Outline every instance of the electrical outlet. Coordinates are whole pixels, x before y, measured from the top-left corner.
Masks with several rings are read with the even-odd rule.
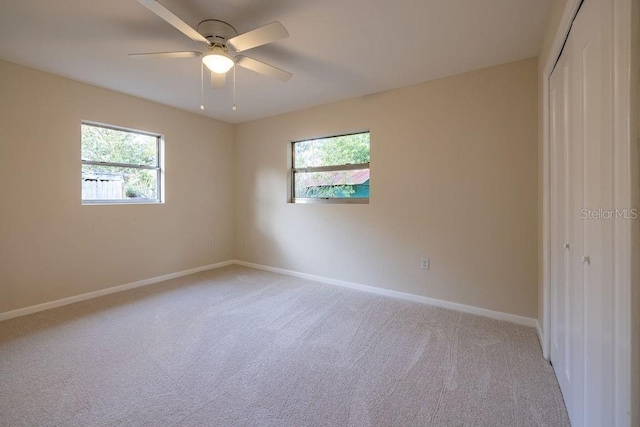
[[[421,261],[421,269],[425,269],[428,270],[429,268],[429,259],[427,258],[422,258]]]

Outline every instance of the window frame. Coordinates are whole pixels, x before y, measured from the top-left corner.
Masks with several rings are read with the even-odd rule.
[[[124,163],[95,161],[82,159],[82,131],[81,134],[81,165],[89,165],[115,167],[134,169],[151,170],[155,170],[157,178],[157,198],[105,199],[83,199],[81,189],[81,199],[82,205],[119,205],[142,204],[164,204],[164,184],[163,180],[164,174],[164,136],[156,133],[96,122],[82,120],[81,125],[97,127],[117,131],[138,134],[148,136],[156,137],[156,165],[140,165]]]
[[[371,134],[369,129],[365,130],[304,139],[301,140],[291,141],[290,146],[291,154],[290,159],[291,163],[290,174],[290,192],[289,203],[296,204],[369,204],[370,197],[356,197],[352,198],[348,197],[340,198],[335,197],[333,198],[321,197],[311,198],[295,198],[295,173],[340,171],[370,169],[370,162],[364,163],[349,163],[342,165],[321,166],[298,168],[295,167],[295,144],[302,142],[348,136],[368,133],[370,138]],[[369,155],[370,153],[370,144],[369,146]]]

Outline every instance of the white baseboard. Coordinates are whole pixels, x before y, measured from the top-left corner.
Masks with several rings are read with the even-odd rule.
[[[34,313],[98,297],[128,290],[192,274],[223,267],[236,263],[233,260],[227,261],[195,268],[165,275],[142,280],[100,290],[82,294],[49,302],[31,306],[6,312],[0,313],[0,321],[5,320]]]
[[[538,323],[537,319],[471,306],[427,297],[365,285],[319,276],[278,268],[238,260],[234,260],[233,263],[243,266],[272,272],[301,278],[367,292],[421,303],[429,305],[441,307],[457,311],[509,322],[530,327],[537,327]]]
[[[537,332],[541,348],[544,349],[544,342],[542,329],[540,324],[538,320],[536,318],[536,323],[535,325]]]
[[[309,274],[237,260],[231,260],[222,262],[129,283],[40,304],[6,312],[0,314],[0,321],[30,314],[98,297],[128,290],[204,271],[215,269],[234,264],[315,281],[331,285],[339,286],[381,295],[445,308],[458,311],[536,328],[540,339],[542,336],[539,324],[536,319],[521,316],[427,297],[365,285]]]

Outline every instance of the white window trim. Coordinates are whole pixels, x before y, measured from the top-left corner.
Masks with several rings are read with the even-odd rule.
[[[288,202],[294,204],[369,204],[370,197],[365,198],[361,197],[345,198],[295,198],[295,174],[301,172],[319,172],[370,169],[370,162],[366,163],[324,166],[295,168],[295,151],[293,148],[297,143],[315,140],[326,139],[344,136],[357,135],[366,133],[370,134],[370,130],[363,130],[361,131],[303,139],[290,142],[290,150],[289,157],[291,166],[289,170],[289,184],[290,182]]]
[[[83,120],[80,124],[84,125],[144,135],[151,136],[156,138],[156,142],[157,162],[156,166],[142,165],[138,165],[125,163],[92,161],[81,159],[81,165],[91,165],[121,167],[136,169],[157,170],[157,190],[158,198],[154,199],[143,199],[139,198],[135,199],[82,199],[82,205],[118,205],[147,204],[163,204],[165,200],[164,185],[164,136],[156,133],[102,123]]]

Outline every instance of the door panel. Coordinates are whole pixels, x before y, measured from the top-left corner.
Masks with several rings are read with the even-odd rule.
[[[574,76],[581,91],[580,97],[574,101],[580,106],[580,121],[583,150],[582,161],[584,169],[583,180],[583,208],[595,215],[581,221],[583,225],[583,256],[588,257],[589,261],[583,261],[583,329],[583,391],[582,424],[586,426],[611,425],[614,419],[614,372],[612,340],[614,335],[613,284],[613,225],[615,212],[613,208],[613,164],[611,130],[611,81],[609,65],[611,61],[610,52],[606,47],[610,31],[604,31],[605,27],[611,28],[610,10],[602,0],[586,0],[574,23],[575,37],[574,43],[575,63],[579,63],[580,71]]]
[[[569,268],[568,257],[570,252],[568,223],[569,193],[570,186],[568,182],[571,169],[569,162],[569,137],[571,124],[568,97],[570,93],[569,80],[570,65],[566,60],[567,54],[563,52],[550,79],[551,175],[551,198],[552,202],[551,229],[551,274],[552,278],[551,319],[551,360],[568,408],[572,405],[570,359],[571,345],[569,337],[570,295]]]
[[[613,148],[611,134],[612,107],[611,54],[607,48],[611,43],[611,2],[607,0],[585,0],[577,14],[562,54],[550,79],[551,205],[551,360],[563,393],[572,425],[577,426],[613,425],[615,396],[613,343],[614,335],[614,276],[613,231],[615,213],[613,195]],[[564,243],[570,243],[570,249],[564,249]]]

